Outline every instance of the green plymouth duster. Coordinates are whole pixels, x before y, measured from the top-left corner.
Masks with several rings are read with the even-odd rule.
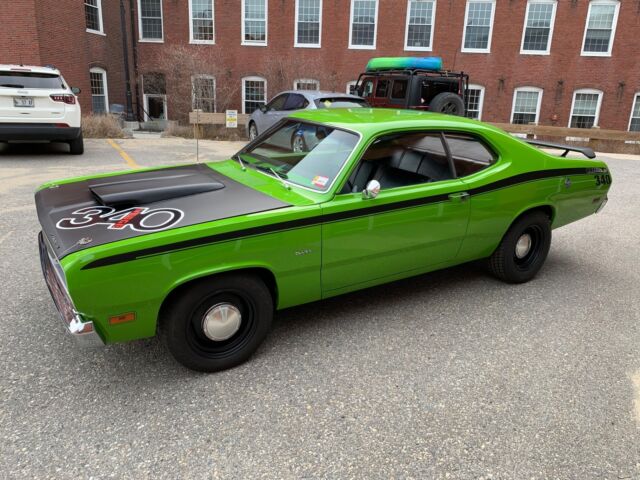
[[[612,178],[605,163],[595,160],[591,149],[520,140],[485,123],[442,114],[392,109],[325,109],[294,114],[270,128],[227,161],[142,170],[45,183],[35,194],[42,231],[39,238],[42,271],[67,330],[84,344],[108,344],[161,335],[177,360],[193,370],[214,371],[233,367],[248,359],[268,334],[274,311],[470,261],[485,259],[490,272],[503,281],[517,284],[532,279],[543,265],[550,247],[552,230],[599,211],[605,205]],[[562,147],[563,156],[554,156],[536,147]],[[577,151],[587,158],[567,158],[568,151]]]

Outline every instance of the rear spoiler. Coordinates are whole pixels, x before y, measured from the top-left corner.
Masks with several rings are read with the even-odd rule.
[[[573,146],[538,140],[530,139],[522,139],[527,143],[534,146],[539,147],[543,147],[564,150],[562,157],[566,157],[568,153],[572,151],[583,154],[585,156],[590,159],[596,158],[596,156],[592,148],[586,147]]]

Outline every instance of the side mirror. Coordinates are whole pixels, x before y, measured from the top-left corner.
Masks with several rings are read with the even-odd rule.
[[[362,193],[363,199],[373,199],[377,197],[380,191],[381,187],[380,183],[376,180],[372,180],[367,183],[365,188]]]
[[[268,110],[266,106],[264,105],[260,105],[259,109],[262,113],[266,113]]]
[[[71,87],[71,90],[74,95],[79,95],[81,93],[81,89],[77,87]]]

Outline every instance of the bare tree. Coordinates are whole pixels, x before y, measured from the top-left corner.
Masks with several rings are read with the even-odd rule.
[[[227,66],[223,50],[211,48],[195,49],[192,46],[168,46],[157,60],[157,71],[164,74],[173,109],[172,117],[187,120],[188,112],[195,108],[199,108],[205,111],[224,111],[229,107],[236,97],[240,88],[237,82],[232,81],[231,71]]]
[[[269,85],[270,98],[282,90],[291,90],[294,85],[294,81],[300,79],[311,79],[318,80],[323,90],[336,90],[338,84],[337,79],[337,72],[333,71],[327,71],[326,68],[320,60],[316,58],[306,58],[293,62],[291,58],[283,57],[274,57],[269,59],[264,73]]]

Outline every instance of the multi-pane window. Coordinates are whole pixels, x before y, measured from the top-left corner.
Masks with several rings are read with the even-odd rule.
[[[351,7],[350,36],[349,48],[371,49],[375,49],[376,43],[378,4],[378,0],[351,0]]]
[[[468,0],[466,8],[465,25],[462,51],[471,51],[488,52],[490,48],[495,5],[494,1],[488,0],[478,1]]]
[[[305,90],[316,91],[320,89],[320,85],[318,80],[310,79],[298,79],[294,81],[294,90]]]
[[[242,0],[242,44],[249,45],[266,45],[267,41],[267,0]]]
[[[242,80],[243,113],[250,114],[252,113],[261,106],[266,104],[266,80],[259,77],[247,77]]]
[[[617,21],[619,6],[619,1],[603,0],[592,0],[589,5],[582,52],[582,55],[602,55],[606,56],[611,54],[612,47]]]
[[[573,128],[590,128],[597,124],[599,116],[600,107],[602,96],[602,92],[595,90],[579,90],[574,93],[570,124],[569,126]]]
[[[407,21],[405,36],[405,50],[432,50],[433,24],[435,9],[435,0],[408,0]]]
[[[322,0],[296,0],[296,14],[295,37],[295,46],[312,47],[320,47],[321,43],[322,15]]]
[[[640,132],[640,93],[637,93],[634,98],[634,100],[629,127],[629,131]]]
[[[92,112],[95,114],[103,114],[108,113],[108,95],[106,75],[106,71],[100,68],[90,68],[90,79],[92,103]]]
[[[91,31],[103,33],[103,26],[101,6],[101,0],[85,0],[84,4],[85,6],[85,12],[86,28]]]
[[[194,109],[199,109],[205,112],[212,113],[216,112],[216,88],[215,79],[213,76],[203,75],[199,75],[192,78],[192,86],[193,94],[192,96]]]
[[[538,122],[540,106],[542,95],[542,90],[537,88],[529,87],[522,87],[524,88],[519,88],[514,91],[513,109],[512,114],[511,123],[516,124],[534,124]]]
[[[533,53],[544,54],[549,53],[555,17],[556,7],[556,1],[540,0],[530,0],[527,5],[525,20],[525,25],[521,51],[524,53]]]
[[[214,43],[214,0],[189,0],[190,16],[191,22],[190,26],[191,42],[196,43]]]
[[[144,40],[161,41],[163,38],[162,0],[139,0],[139,17],[140,38]]]
[[[469,85],[467,95],[467,100],[466,117],[475,119],[480,120],[482,115],[483,100],[484,94],[484,87],[477,85]]]

